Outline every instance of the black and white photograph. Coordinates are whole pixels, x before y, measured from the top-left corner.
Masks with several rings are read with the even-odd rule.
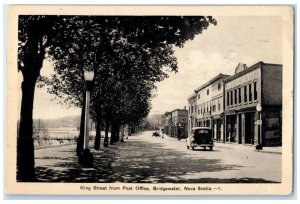
[[[267,195],[288,195],[292,193],[293,168],[292,164],[293,150],[293,42],[294,11],[292,6],[210,6],[183,7],[154,6],[128,7],[74,6],[23,6],[11,5],[8,10],[7,58],[6,191],[12,194],[82,195]]]

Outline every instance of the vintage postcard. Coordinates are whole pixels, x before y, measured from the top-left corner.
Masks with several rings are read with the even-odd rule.
[[[7,100],[5,184],[7,194],[55,195],[290,195],[293,191],[293,106],[294,52],[294,8],[290,6],[95,6],[54,5],[50,6],[27,5],[9,5],[7,15],[7,66]]]

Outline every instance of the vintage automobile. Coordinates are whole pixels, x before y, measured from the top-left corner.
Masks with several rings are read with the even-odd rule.
[[[160,136],[159,131],[154,131],[152,135],[153,136],[159,137]]]
[[[186,141],[187,143],[187,149],[191,149],[194,150],[196,146],[197,147],[204,147],[205,150],[207,146],[212,152],[214,144],[212,136],[212,132],[210,128],[208,127],[194,127],[193,129],[192,127],[191,133],[187,139]]]

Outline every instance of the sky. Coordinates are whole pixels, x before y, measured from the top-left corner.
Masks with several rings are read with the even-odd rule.
[[[218,23],[216,26],[210,25],[202,34],[198,35],[191,41],[186,42],[183,48],[175,48],[175,55],[178,61],[178,73],[169,73],[169,78],[157,84],[156,97],[152,99],[152,108],[150,113],[157,113],[161,114],[167,111],[171,111],[177,108],[183,108],[188,105],[187,98],[194,92],[192,91],[220,73],[232,75],[238,63],[245,63],[248,67],[260,61],[267,63],[271,63],[282,64],[282,22],[280,17],[257,17],[253,16],[245,17],[233,17],[223,16],[221,17],[215,16]],[[55,100],[53,95],[48,94],[45,89],[36,88],[35,101],[33,113],[33,118],[38,119],[38,118],[45,119],[76,115],[80,115],[80,109],[76,108],[69,108]],[[41,71],[41,75],[47,75],[52,72],[51,63],[46,61]]]
[[[169,78],[159,83],[157,91],[157,97],[152,100],[152,108],[151,113],[163,113],[167,111],[171,111],[178,108],[183,108],[188,106],[187,98],[192,95],[195,89],[208,81],[220,73],[233,75],[238,63],[243,63],[250,66],[260,61],[268,63],[275,63],[282,64],[282,23],[280,17],[252,17],[215,17],[219,23],[215,26],[211,25],[203,33],[187,43],[182,49],[176,48],[175,54],[178,60],[179,71],[177,74],[171,73]]]

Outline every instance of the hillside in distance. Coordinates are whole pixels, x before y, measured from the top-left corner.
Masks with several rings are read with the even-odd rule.
[[[55,128],[68,127],[72,127],[76,128],[80,126],[80,116],[66,116],[68,117],[63,117],[51,119],[35,119],[34,122],[36,122],[40,121],[48,128]]]

